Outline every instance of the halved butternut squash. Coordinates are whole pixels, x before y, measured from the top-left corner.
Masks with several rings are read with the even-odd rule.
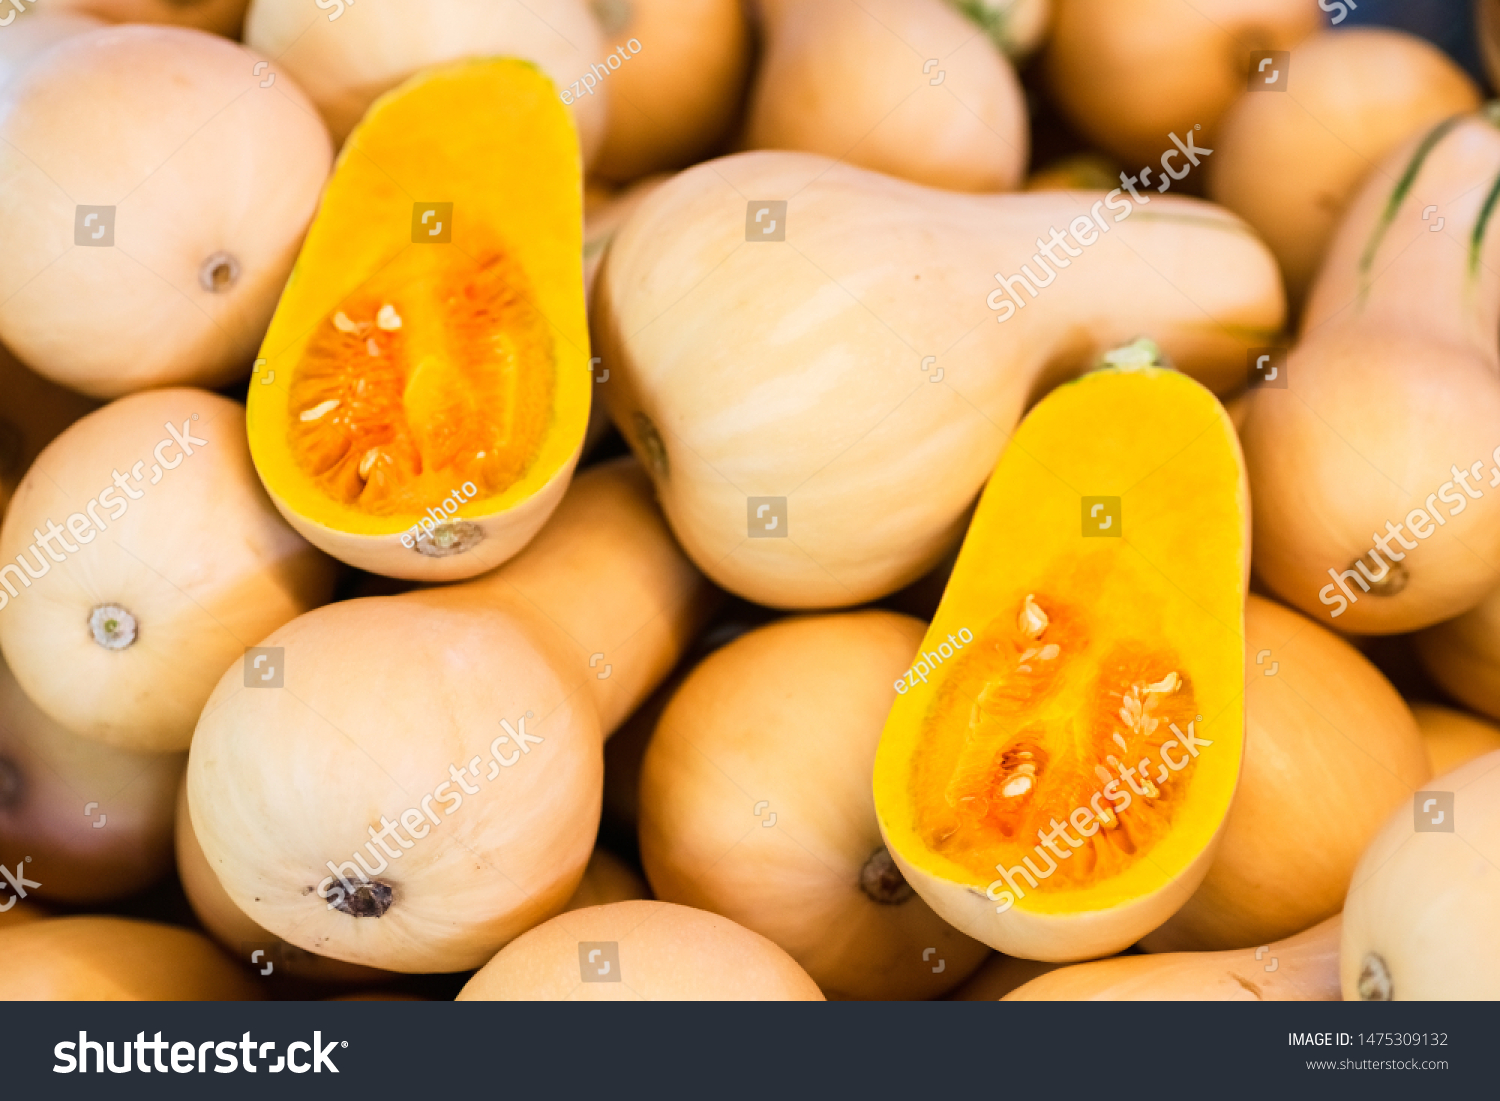
[[[1118,952],[1158,925],[1187,899],[1206,871],[1239,777],[1243,738],[1243,611],[1249,547],[1247,490],[1239,447],[1226,413],[1209,391],[1174,370],[1144,366],[1103,368],[1053,392],[1019,426],[981,500],[940,606],[886,723],[874,769],[875,795],[883,836],[907,880],[951,925],[1007,954],[1056,962]]]
[[[581,168],[575,131],[551,81],[525,61],[493,60],[457,63],[424,72],[377,102],[346,144],[265,339],[247,407],[255,465],[279,509],[309,540],[352,565],[390,576],[437,581],[472,576],[505,561],[535,533],[562,497],[582,445],[592,389],[582,272]]]

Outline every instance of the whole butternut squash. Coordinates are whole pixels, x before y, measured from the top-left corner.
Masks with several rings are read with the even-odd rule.
[[[1500,554],[1500,344],[1500,236],[1492,216],[1500,194],[1500,129],[1489,113],[1446,120],[1408,142],[1373,172],[1346,212],[1306,306],[1301,339],[1281,366],[1281,380],[1254,388],[1242,432],[1255,506],[1255,571],[1279,598],[1343,632],[1382,634],[1409,631],[1456,616],[1477,604],[1495,584],[1494,563]]]
[[[1029,138],[1024,96],[1008,59],[974,25],[941,0],[759,0],[767,42],[752,91],[743,143],[747,148],[803,150],[932,186],[961,191],[1008,191],[1020,182],[1028,156]]]
[[[650,473],[673,530],[690,556],[716,583],[756,602],[789,609],[852,605],[890,593],[924,574],[956,542],[967,510],[1027,403],[1117,344],[1148,333],[1180,369],[1223,393],[1243,385],[1247,349],[1268,341],[1283,321],[1283,302],[1273,256],[1237,219],[1206,203],[1158,195],[1139,205],[1117,192],[968,196],[933,190],[806,154],[759,151],[721,159],[683,172],[647,197],[614,238],[595,289],[592,320],[596,348],[610,379],[598,387],[615,421]]]

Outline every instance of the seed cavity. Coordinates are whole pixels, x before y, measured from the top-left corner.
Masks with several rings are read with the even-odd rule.
[[[444,558],[464,553],[477,547],[485,538],[485,533],[479,525],[469,521],[458,520],[438,525],[427,538],[418,541],[415,549],[425,557]]]
[[[391,304],[384,304],[377,313],[376,326],[385,331],[392,331],[399,330],[403,325],[402,319]]]
[[[1364,957],[1357,983],[1357,990],[1360,1000],[1369,1001],[1389,1001],[1393,999],[1393,983],[1388,966],[1380,955],[1370,951]]]
[[[341,404],[339,399],[329,399],[309,409],[303,411],[300,415],[300,420],[304,422],[310,422],[318,420]]]
[[[332,319],[335,328],[342,332],[349,333],[356,333],[359,327],[353,322],[348,317],[343,311],[337,311]]]
[[[366,339],[366,349],[369,356],[376,359],[380,354],[380,349],[373,337]]]
[[[1021,633],[1034,640],[1040,639],[1049,625],[1050,621],[1044,611],[1035,603],[1034,594],[1027,594],[1022,609],[1018,617],[1018,627]]]
[[[25,785],[22,772],[19,765],[10,757],[0,756],[0,810],[8,810],[21,805]]]
[[[356,885],[353,891],[342,895],[336,903],[335,908],[356,918],[371,917],[379,918],[392,906],[394,892],[391,885],[382,880],[376,879],[366,883],[362,882]]]
[[[914,890],[905,879],[886,847],[882,845],[871,854],[860,873],[860,887],[864,894],[877,904],[886,905],[899,905],[914,897]]]
[[[240,265],[236,258],[228,252],[220,251],[213,254],[204,261],[199,273],[200,286],[212,293],[223,293],[233,287],[240,275]]]
[[[89,627],[97,644],[109,650],[118,651],[128,648],[137,638],[138,629],[135,617],[127,610],[116,604],[97,605],[92,611],[89,620]]]

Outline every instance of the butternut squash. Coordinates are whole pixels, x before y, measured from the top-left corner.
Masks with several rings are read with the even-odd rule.
[[[1494,938],[1494,915],[1500,904],[1500,752],[1490,752],[1432,780],[1416,799],[1394,810],[1356,868],[1345,905],[1339,977],[1345,1000],[1494,1000],[1500,997],[1500,955]]]
[[[964,983],[949,995],[949,1001],[990,1001],[999,1000],[1023,985],[1064,965],[1048,962],[1022,959],[993,952],[982,966]]]
[[[522,935],[481,969],[457,996],[459,1001],[602,1001],[635,1000],[661,1001],[824,1000],[816,985],[788,955],[770,941],[718,915],[663,902],[629,901],[564,913]]]
[[[104,26],[104,21],[81,12],[44,9],[39,13],[32,9],[27,12],[27,18],[8,27],[0,37],[0,88],[30,66],[51,46],[77,34]]]
[[[278,67],[305,88],[336,141],[342,143],[377,98],[423,70],[464,58],[503,57],[525,59],[539,68],[562,94],[606,57],[604,39],[584,0],[531,0],[527,3],[496,3],[491,0],[422,0],[396,5],[327,0],[317,8],[301,0],[252,0],[245,18],[245,43],[276,62]],[[603,80],[589,93],[571,101],[584,159],[591,162],[604,141],[611,82]]]
[[[1165,924],[1142,940],[1142,946],[1157,953],[1254,947],[1290,936],[1340,912],[1357,861],[1392,809],[1405,803],[1431,776],[1426,748],[1409,708],[1381,673],[1347,642],[1302,615],[1253,594],[1246,604],[1245,704],[1247,731],[1244,767],[1216,855],[1202,884]]]
[[[1413,134],[1426,131],[1449,116],[1477,110],[1481,101],[1479,90],[1463,70],[1437,47],[1411,34],[1379,27],[1358,27],[1311,35],[1290,51],[1289,81],[1284,94],[1242,95],[1224,116],[1206,178],[1209,196],[1249,222],[1276,252],[1292,303],[1302,302],[1345,207],[1361,180]]]
[[[830,998],[900,999],[934,997],[963,980],[987,954],[985,947],[952,929],[912,892],[880,837],[870,779],[881,727],[895,695],[892,685],[910,663],[924,630],[920,621],[882,611],[786,619],[751,631],[711,654],[683,681],[658,723],[642,766],[639,833],[642,861],[657,898],[721,914],[785,948]]]
[[[1224,393],[1244,385],[1247,349],[1271,341],[1284,310],[1273,257],[1238,220],[1205,203],[1159,195],[1140,208],[1117,195],[1058,192],[980,197],[931,190],[806,154],[758,151],[713,161],[680,174],[646,198],[611,243],[594,295],[594,341],[611,378],[598,387],[614,420],[650,473],[673,530],[692,559],[718,584],[750,600],[780,608],[827,608],[874,600],[922,576],[959,539],[965,514],[1021,413],[1036,396],[1094,362],[1103,350],[1147,332],[1180,369]],[[1041,258],[1038,233],[1048,226],[1076,228],[1087,244],[1071,259],[1049,243],[1058,271]],[[770,218],[787,241],[746,243],[746,225],[763,235]],[[784,214],[768,201],[789,195]],[[1045,286],[1033,288],[1020,265]]]
[[[377,101],[346,144],[266,336],[248,403],[248,427],[257,470],[284,517],[311,542],[352,566],[396,577],[435,581],[474,577],[513,556],[540,528],[564,494],[583,442],[593,387],[582,276],[581,170],[572,126],[549,81],[531,64],[514,60],[462,61],[428,70]]]
[[[47,8],[69,13],[85,14],[114,23],[170,24],[199,29],[234,39],[239,37],[248,0],[59,0],[54,4],[49,0]]]
[[[201,1001],[256,1000],[264,995],[255,981],[221,953],[205,936],[188,930],[159,923],[109,916],[58,917],[0,930],[0,1001]]]
[[[596,847],[590,858],[579,886],[564,908],[565,912],[630,900],[649,899],[651,895],[648,885],[638,873],[621,859],[603,848]]]
[[[1467,613],[1428,628],[1412,636],[1414,648],[1421,665],[1437,684],[1459,702],[1489,718],[1500,720],[1500,590],[1495,590]]]
[[[1048,30],[1052,14],[1053,0],[948,0],[951,6],[975,22],[1008,57],[1018,64],[1029,58],[1042,43]]]
[[[875,800],[883,838],[907,880],[949,924],[1009,955],[1060,962],[1119,952],[1171,916],[1208,871],[1239,777],[1244,734],[1244,604],[1249,552],[1248,503],[1239,448],[1226,413],[1206,388],[1159,365],[1102,368],[1048,394],[1019,426],[983,494],[941,603],[886,722],[875,764]],[[1026,517],[1026,539],[1015,538],[1015,517]]]
[[[1500,238],[1491,221],[1500,191],[1500,129],[1489,115],[1480,113],[1444,122],[1400,148],[1372,175],[1349,206],[1304,311],[1301,340],[1286,358],[1284,381],[1254,389],[1242,433],[1255,506],[1255,572],[1277,596],[1329,626],[1351,633],[1386,634],[1414,630],[1457,615],[1476,605],[1495,584],[1494,563],[1500,556],[1500,438],[1494,426],[1500,422]]]
[[[148,391],[118,400],[74,423],[42,452],[19,487],[0,527],[0,649],[20,686],[42,711],[72,734],[136,753],[182,752],[188,745],[197,716],[225,670],[244,689],[247,679],[245,656],[268,632],[331,597],[335,566],[281,521],[256,480],[246,441],[242,406],[210,392],[185,388]]]
[[[76,34],[51,47],[0,93],[0,256],[0,337],[21,360],[42,376],[95,397],[110,398],[152,387],[186,384],[219,388],[246,375],[327,176],[331,155],[327,133],[304,95],[289,78],[262,88],[266,70],[259,55],[217,36],[178,27],[123,25]]]
[[[236,668],[221,682],[203,712],[189,756],[188,797],[192,829],[233,904],[270,933],[321,956],[402,972],[454,971],[479,966],[516,935],[561,911],[580,883],[597,834],[602,783],[602,738],[673,665],[702,585],[676,550],[633,462],[627,460],[586,471],[533,546],[495,574],[456,586],[336,603],[296,619],[264,640],[286,654],[285,691],[245,691]],[[339,777],[339,799],[320,798],[331,774]]]
[[[1292,49],[1317,29],[1322,15],[1310,0],[1224,0],[1202,5],[1170,0],[1141,0],[1125,5],[1113,0],[1055,0],[1051,28],[1043,63],[1047,90],[1070,124],[1091,142],[1132,166],[1143,161],[1151,167],[1171,145],[1168,135],[1202,126],[1202,144],[1216,149],[1216,123],[1247,87],[1253,51]],[[1289,88],[1298,86],[1293,74]]]
[[[385,972],[320,956],[291,944],[266,931],[234,904],[216,876],[194,834],[188,807],[186,776],[178,786],[174,815],[175,852],[179,879],[190,906],[204,928],[230,956],[250,971],[264,972],[264,960],[271,963],[278,985],[288,978],[317,984],[370,982],[389,977]]]
[[[973,24],[941,0],[759,0],[767,43],[750,98],[743,144],[746,148],[801,150],[928,185],[960,191],[1013,190],[1024,173],[1030,143],[1022,88],[1006,57]]]
[[[1006,995],[1003,1000],[1256,1001],[1332,1001],[1340,999],[1339,971],[1341,917],[1336,915],[1302,933],[1267,945],[1226,951],[1124,956],[1059,968],[1033,980]]]
[[[1412,706],[1412,713],[1422,733],[1433,775],[1445,774],[1475,758],[1500,749],[1500,727],[1460,711],[1433,704],[1419,703]]]
[[[736,118],[749,68],[750,36],[740,0],[591,0],[605,38],[605,51],[597,60],[607,64],[608,74],[599,81],[609,85],[609,120],[595,169],[605,178],[625,182],[653,173],[678,169],[698,160],[726,135]]]
[[[12,891],[0,904],[24,903],[34,897],[65,903],[92,903],[137,893],[158,880],[171,866],[171,798],[186,763],[183,754],[137,754],[74,736],[40,711],[22,692],[4,662],[0,660],[0,865],[13,868],[24,864],[27,878],[37,883],[22,900]]]

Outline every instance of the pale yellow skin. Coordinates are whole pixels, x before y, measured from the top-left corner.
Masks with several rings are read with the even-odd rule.
[[[27,18],[16,21],[0,32],[0,87],[31,66],[46,49],[74,35],[104,26],[104,21],[79,11],[61,10],[47,6],[39,10],[27,8]]]
[[[69,733],[32,704],[0,660],[0,772],[10,779],[0,782],[0,832],[0,864],[12,867],[25,860],[27,878],[42,885],[28,890],[28,899],[87,904],[140,892],[167,873],[172,861],[172,795],[186,765],[184,754],[139,754],[98,744]],[[0,906],[14,897],[8,886]]]
[[[463,57],[508,56],[533,61],[551,78],[561,94],[604,58],[609,49],[597,24],[583,0],[424,0],[398,4],[383,0],[348,3],[326,0],[324,8],[299,0],[252,0],[245,19],[244,40],[251,48],[277,60],[276,65],[306,90],[336,141],[341,143],[377,97],[422,69]],[[586,163],[591,163],[605,137],[612,76],[596,83],[593,95],[583,95],[572,108]]]
[[[49,919],[0,929],[0,1001],[193,1001],[254,1000],[263,996],[259,986],[204,936],[176,926],[116,917],[84,916]]]
[[[75,423],[42,452],[13,499],[0,530],[0,565],[42,557],[50,571],[24,588],[5,574],[17,591],[0,610],[0,646],[18,683],[47,715],[78,736],[137,752],[181,752],[187,748],[200,710],[227,667],[242,679],[242,656],[268,633],[331,595],[335,566],[283,523],[266,497],[250,461],[241,405],[212,393],[186,388],[148,391],[115,402]],[[50,521],[62,528],[108,488],[117,469],[136,495],[116,521],[110,504],[94,509],[107,528],[94,531],[58,564],[31,546]],[[123,649],[107,649],[88,627],[94,609],[111,605],[122,607],[137,621],[136,639]],[[170,440],[167,422],[208,445],[191,444],[192,456],[174,442],[155,455],[159,441]],[[178,463],[151,486],[155,468],[162,463]],[[131,475],[141,463],[139,484]]]
[[[581,1001],[820,1001],[824,999],[814,981],[774,943],[715,914],[657,901],[628,901],[564,913],[522,935],[498,954],[469,981],[456,1000]],[[617,944],[620,982],[583,982],[581,941]],[[596,971],[602,964],[597,957],[592,965]]]
[[[1431,776],[1426,748],[1408,707],[1380,672],[1348,643],[1299,614],[1253,594],[1246,605],[1246,745],[1239,785],[1210,871],[1191,898],[1163,926],[1140,941],[1149,952],[1251,948],[1286,937],[1338,913],[1360,855],[1393,808],[1404,804]]]
[[[1236,950],[1125,956],[1057,969],[1026,983],[1005,996],[1003,1000],[1206,1001],[1332,1001],[1340,998],[1338,973],[1341,919],[1337,914],[1314,927],[1281,941]]]
[[[200,29],[233,38],[238,38],[248,0],[129,0],[49,0],[45,8],[88,14],[113,23],[148,23],[171,24]]]
[[[1500,727],[1471,715],[1442,706],[1426,703],[1413,705],[1412,710],[1425,742],[1433,775],[1440,775],[1451,771],[1475,758],[1500,749]]]
[[[1241,222],[1208,204],[1160,194],[1099,236],[1044,290],[1001,325],[989,305],[997,269],[1012,274],[1032,257],[1039,228],[1066,227],[1106,196],[1057,192],[980,197],[933,190],[805,154],[758,151],[713,161],[682,173],[650,195],[614,238],[595,290],[592,318],[596,347],[612,374],[597,390],[652,477],[676,537],[711,580],[755,602],[786,608],[847,607],[897,590],[930,569],[961,534],[965,514],[1030,398],[1147,331],[1179,368],[1221,393],[1244,385],[1247,348],[1269,341],[1284,317],[1275,259]],[[746,200],[790,195],[787,242],[745,244]],[[747,539],[747,496],[787,496],[788,537]]]
[[[570,668],[539,649],[526,619],[451,590],[343,601],[301,617],[269,636],[266,645],[286,648],[286,690],[246,690],[238,667],[227,674],[204,709],[189,758],[188,795],[194,833],[231,900],[260,926],[296,946],[337,959],[403,972],[455,971],[477,966],[509,939],[561,909],[578,885],[595,839],[602,786],[602,744],[593,703],[571,683]],[[358,917],[338,909],[331,863],[351,862],[360,849],[372,876],[392,890],[391,906],[381,915]],[[385,842],[397,857],[385,857],[368,832],[415,810],[415,822]],[[514,725],[529,711],[524,733],[542,743],[495,747],[503,719]],[[459,769],[471,789],[458,804],[436,801],[460,793],[449,767]],[[344,872],[357,889],[359,872]]]
[[[1370,26],[1311,35],[1291,51],[1290,81],[1284,94],[1244,94],[1226,114],[1208,170],[1208,195],[1252,224],[1278,256],[1291,302],[1301,303],[1345,207],[1361,180],[1380,165],[1395,146],[1447,117],[1472,111],[1481,104],[1480,92],[1468,75],[1436,47],[1412,34]]]
[[[236,906],[222,886],[199,845],[192,828],[184,779],[179,786],[174,808],[175,851],[179,881],[196,917],[225,951],[246,967],[260,973],[267,959],[272,963],[272,975],[319,983],[347,983],[375,981],[387,976],[384,972],[305,952],[270,934]],[[255,958],[257,949],[264,954]]]
[[[1473,262],[1469,242],[1500,164],[1500,131],[1482,115],[1469,116],[1433,147],[1389,225],[1364,279],[1360,271],[1362,258],[1420,139],[1409,140],[1368,177],[1340,224],[1304,313],[1301,340],[1287,357],[1287,389],[1260,387],[1252,391],[1241,435],[1250,476],[1256,536],[1254,571],[1280,599],[1343,633],[1389,634],[1425,627],[1469,610],[1496,585],[1493,563],[1500,559],[1500,495],[1492,485],[1500,410],[1500,236],[1493,221]],[[1386,537],[1386,524],[1402,524],[1418,508],[1443,517],[1424,540],[1402,532],[1414,550],[1392,541],[1406,585],[1395,593],[1366,592],[1353,580],[1344,581],[1357,599],[1334,618],[1341,595],[1328,571],[1350,569],[1358,555],[1376,578],[1382,572],[1371,556],[1373,532]],[[1464,495],[1454,478],[1478,461],[1469,483],[1481,496]],[[1463,498],[1462,512],[1436,495]]]
[[[1356,870],[1345,905],[1340,979],[1345,1000],[1361,999],[1361,974],[1377,955],[1376,968],[1388,978],[1387,997],[1391,1000],[1494,1000],[1500,997],[1500,950],[1495,937],[1494,915],[1500,906],[1500,753],[1491,752],[1429,782],[1425,790],[1453,793],[1452,832],[1414,832],[1423,807],[1407,804],[1396,809],[1366,851]],[[1433,821],[1437,808],[1429,808],[1424,820]]]
[[[0,254],[7,258],[0,280],[0,338],[36,372],[95,397],[112,397],[149,387],[184,384],[218,387],[246,373],[271,315],[331,165],[331,150],[326,132],[307,98],[286,77],[263,89],[258,55],[222,38],[183,28],[118,25],[67,38],[0,91],[0,177],[6,180],[0,211]],[[114,248],[74,246],[77,203],[115,206]],[[202,281],[220,253],[232,256],[239,272],[218,290]]]
[[[830,998],[901,999],[935,997],[961,981],[988,953],[986,947],[948,926],[909,888],[878,899],[861,888],[861,871],[883,849],[871,780],[876,750],[897,680],[910,664],[925,631],[921,621],[881,610],[781,620],[743,635],[706,658],[681,684],[656,727],[641,773],[639,834],[643,864],[658,898],[720,913],[779,944],[802,965]]]
[[[1252,50],[1290,50],[1316,30],[1324,18],[1314,0],[1135,0],[1127,5],[1114,0],[1055,0],[1049,41],[1043,60],[1050,97],[1070,123],[1094,144],[1122,159],[1131,175],[1143,164],[1155,168],[1162,153],[1172,147],[1168,134],[1203,126],[1196,143],[1217,150],[1216,122],[1247,87]]]
[[[1465,705],[1490,718],[1500,720],[1500,590],[1496,590],[1463,615],[1431,627],[1414,636],[1415,650],[1424,668],[1441,687]]]
[[[577,889],[564,908],[565,912],[630,900],[651,899],[651,891],[645,880],[620,858],[601,848],[596,848],[590,859]]]
[[[957,191],[998,191],[1016,188],[1024,172],[1030,144],[1024,96],[1008,59],[974,24],[940,0],[762,0],[766,48],[756,77],[742,143],[746,148],[799,150],[826,155],[858,166]]]
[[[677,169],[700,159],[729,128],[739,106],[748,70],[750,39],[740,0],[597,0],[593,7],[604,31],[606,53],[622,48],[629,60],[610,70],[609,122],[595,168],[604,178],[628,182],[654,172]],[[627,44],[635,39],[635,53]]]

